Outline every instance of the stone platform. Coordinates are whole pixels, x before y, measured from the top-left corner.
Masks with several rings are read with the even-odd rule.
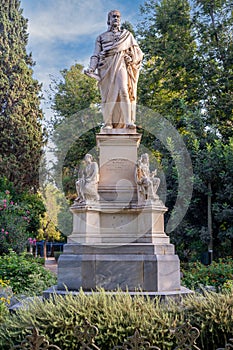
[[[74,244],[66,244],[64,254],[60,255],[58,266],[58,290],[78,290],[81,288],[86,291],[91,290],[95,290],[98,288],[103,288],[108,291],[115,290],[119,288],[124,291],[134,291],[137,289],[148,292],[157,292],[180,291],[180,269],[178,256],[174,254],[174,249],[172,245],[168,244],[155,245],[151,244],[130,243],[126,245],[110,246],[101,244],[100,247],[96,246],[89,246]]]
[[[142,293],[150,293],[154,295],[166,293],[177,294],[181,293],[179,259],[169,238],[164,231],[164,215],[167,209],[157,195],[153,195],[148,192],[147,196],[140,192],[143,189],[138,187],[137,171],[138,157],[138,148],[142,137],[135,130],[117,129],[117,133],[114,129],[96,134],[97,145],[99,149],[99,168],[98,201],[75,202],[70,209],[73,214],[73,230],[64,248],[64,253],[58,259],[58,284],[56,290],[62,293],[66,291],[78,292],[81,288],[85,291],[95,291],[102,287],[107,291],[123,290],[132,293],[139,289]],[[148,165],[147,181],[152,183],[153,178]]]
[[[150,298],[160,298],[161,301],[164,301],[169,298],[172,298],[178,301],[179,301],[184,297],[190,294],[194,293],[194,292],[186,288],[181,286],[180,290],[179,291],[157,292],[145,292],[138,290],[131,292],[130,291],[124,292],[120,290],[114,291],[107,291],[104,293],[109,294],[114,296],[114,295],[125,293],[131,296],[131,297],[140,296],[144,296],[145,298],[149,297]],[[47,299],[54,296],[52,295],[58,295],[63,296],[70,295],[70,294],[74,296],[79,295],[80,291],[76,291],[60,290],[57,289],[57,286],[53,286],[44,291],[43,296],[46,300]],[[101,293],[98,291],[85,291],[82,290],[86,296]]]

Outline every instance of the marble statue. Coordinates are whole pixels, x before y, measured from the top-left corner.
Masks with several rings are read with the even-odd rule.
[[[155,200],[159,198],[157,194],[157,191],[160,184],[160,180],[157,176],[156,178],[157,172],[156,168],[154,171],[150,172],[149,165],[149,157],[147,153],[146,153],[141,156],[136,165],[136,180],[138,192],[138,202],[141,203],[145,202],[147,200]]]
[[[137,85],[139,70],[143,56],[143,54],[132,34],[127,30],[120,28],[120,22],[121,16],[119,10],[111,10],[108,15],[108,30],[97,37],[94,52],[90,59],[89,68],[83,72],[89,76],[97,79],[101,95],[102,103],[102,110],[104,121],[104,129],[121,128],[126,128],[135,129],[136,99]]]
[[[84,159],[85,163],[84,169],[82,170],[79,178],[76,182],[76,189],[78,196],[75,201],[79,203],[91,202],[95,201],[94,202],[99,200],[98,190],[99,174],[98,164],[97,163],[93,161],[93,158],[91,154],[86,154]]]

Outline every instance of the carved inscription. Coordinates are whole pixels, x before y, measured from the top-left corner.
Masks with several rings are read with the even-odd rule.
[[[133,183],[134,183],[134,174],[135,164],[127,159],[125,158],[113,158],[101,166],[100,173],[100,183],[104,184],[106,186],[111,186],[122,180],[127,180]]]

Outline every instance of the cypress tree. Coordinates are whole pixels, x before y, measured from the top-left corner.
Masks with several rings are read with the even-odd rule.
[[[38,173],[40,160],[42,152],[43,140],[42,120],[43,116],[40,106],[41,85],[33,77],[33,72],[32,68],[34,64],[31,54],[27,53],[26,48],[28,40],[27,25],[27,21],[23,16],[23,12],[20,6],[20,1],[16,0],[1,0],[0,5],[0,145],[1,149],[0,154],[0,174],[5,177],[14,184],[19,192],[26,190],[34,192],[38,189],[39,179]]]

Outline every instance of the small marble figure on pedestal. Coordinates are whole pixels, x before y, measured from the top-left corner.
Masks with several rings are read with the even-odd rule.
[[[83,203],[97,201],[99,200],[98,190],[99,174],[98,164],[97,163],[93,161],[93,158],[91,154],[86,154],[84,159],[86,164],[83,170],[80,177],[76,183],[76,189],[78,196],[75,201],[77,203]]]
[[[149,157],[147,153],[146,153],[141,156],[136,165],[136,179],[138,194],[138,202],[139,204],[143,204],[146,200],[155,200],[159,199],[158,194],[157,196],[157,191],[160,184],[160,179],[156,176],[157,172],[156,168],[153,172],[150,172],[149,165]]]
[[[90,60],[90,64],[88,69],[83,72],[89,76],[98,80],[102,101],[102,111],[105,125],[103,129],[122,128],[136,129],[135,121],[136,105],[136,97],[138,76],[143,54],[132,34],[126,29],[121,30],[120,25],[120,12],[117,10],[113,10],[108,13],[108,30],[97,37],[94,53]],[[95,73],[96,69],[98,73]]]

